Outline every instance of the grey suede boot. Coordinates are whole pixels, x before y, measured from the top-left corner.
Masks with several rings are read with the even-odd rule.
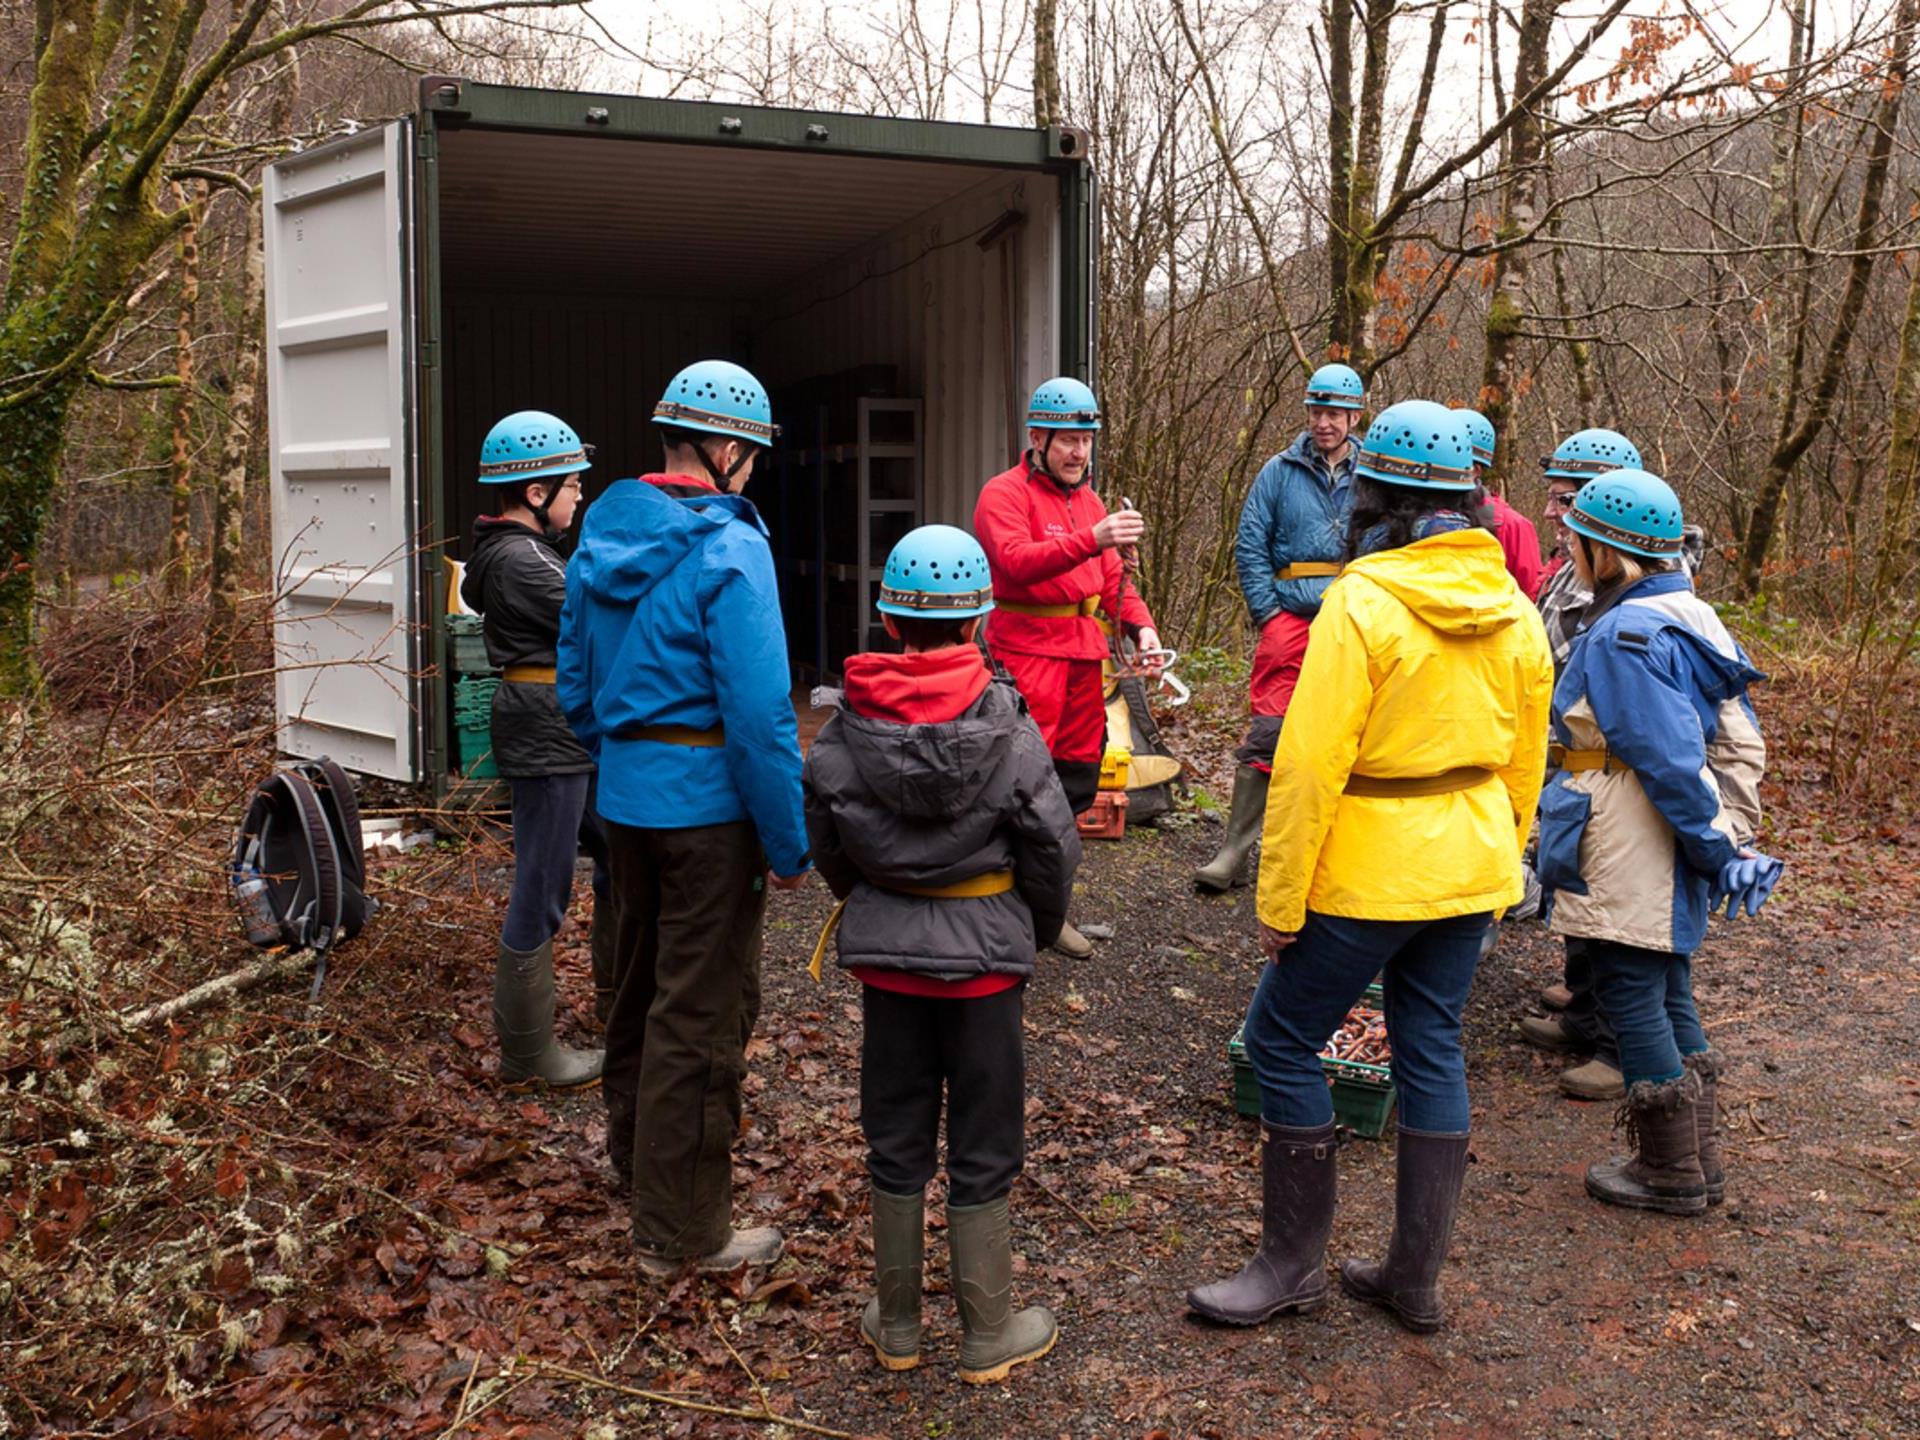
[[[1628,1088],[1625,1109],[1629,1141],[1635,1145],[1635,1154],[1589,1165],[1584,1183],[1589,1194],[1606,1203],[1679,1215],[1701,1214],[1708,1208],[1707,1191],[1700,1159],[1696,1113],[1701,1089],[1700,1075],[1686,1070],[1678,1079],[1660,1082],[1634,1081]]]
[[[509,1086],[543,1086],[556,1089],[576,1088],[598,1083],[605,1053],[599,1050],[576,1051],[555,1043],[553,1036],[554,984],[551,940],[527,953],[500,944],[494,983],[494,1020],[501,1053],[499,1080]]]
[[[919,1365],[923,1272],[924,1222],[924,1191],[899,1196],[874,1188],[870,1189],[877,1295],[864,1309],[859,1328],[884,1369],[903,1372]]]
[[[1200,888],[1215,892],[1225,892],[1246,882],[1245,871],[1246,862],[1261,834],[1264,822],[1270,776],[1250,764],[1237,767],[1225,837],[1217,854],[1194,874],[1194,882]]]
[[[1337,1181],[1335,1125],[1305,1128],[1263,1125],[1262,1169],[1263,1173],[1262,1237],[1257,1252],[1234,1277],[1188,1291],[1188,1307],[1208,1319],[1227,1324],[1248,1325],[1262,1323],[1278,1312],[1305,1313],[1324,1303],[1329,1289],[1325,1268],[1325,1252],[1335,1210]]]
[[[1717,1087],[1726,1067],[1726,1058],[1722,1052],[1712,1048],[1683,1058],[1684,1066],[1699,1078],[1700,1096],[1694,1107],[1699,1160],[1709,1206],[1720,1205],[1725,1199],[1726,1178],[1718,1129]]]
[[[590,955],[595,990],[594,1013],[604,1032],[614,999],[614,962],[615,922],[612,902],[596,897],[590,931]]]
[[[1450,1244],[1469,1155],[1470,1135],[1413,1131],[1402,1127],[1397,1131],[1397,1144],[1394,1225],[1385,1260],[1378,1264],[1348,1259],[1340,1264],[1341,1286],[1353,1297],[1389,1308],[1404,1327],[1419,1334],[1438,1330],[1444,1317],[1438,1281]]]
[[[981,1206],[947,1207],[952,1286],[964,1329],[958,1378],[973,1385],[1002,1381],[1014,1366],[1044,1356],[1057,1341],[1058,1327],[1049,1309],[1036,1305],[1014,1313],[1011,1306],[1011,1248],[1007,1198],[1003,1197]]]

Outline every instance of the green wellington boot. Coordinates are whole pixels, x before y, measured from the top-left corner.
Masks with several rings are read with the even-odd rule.
[[[597,1049],[578,1051],[557,1044],[553,1037],[554,981],[551,940],[533,951],[521,952],[501,943],[496,964],[494,991],[494,1020],[501,1053],[499,1080],[511,1087],[579,1088],[599,1082],[605,1052]]]
[[[1245,871],[1246,862],[1262,832],[1270,777],[1255,767],[1243,764],[1237,767],[1225,837],[1217,854],[1193,875],[1195,886],[1214,892],[1225,892],[1246,882]]]
[[[1014,1312],[1011,1305],[1011,1250],[1008,1203],[1005,1197],[979,1206],[947,1208],[953,1290],[964,1328],[958,1377],[968,1384],[988,1384],[1004,1380],[1013,1367],[1045,1355],[1057,1341],[1058,1327],[1049,1309],[1038,1305]]]
[[[865,1307],[860,1323],[862,1337],[869,1343],[883,1369],[902,1372],[919,1365],[923,1272],[924,1222],[924,1191],[898,1196],[875,1188],[870,1190],[877,1294]]]

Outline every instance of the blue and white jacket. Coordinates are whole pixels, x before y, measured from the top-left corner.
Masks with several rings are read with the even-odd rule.
[[[1359,444],[1351,440],[1344,462],[1332,470],[1304,430],[1287,449],[1274,456],[1262,467],[1251,486],[1239,522],[1234,551],[1241,591],[1256,627],[1284,610],[1309,620],[1317,614],[1332,577],[1279,581],[1276,574],[1286,565],[1311,561],[1339,563],[1344,559],[1346,532],[1352,504],[1352,483]]]
[[[799,874],[809,866],[801,788],[802,763],[776,579],[764,525],[754,507],[741,496],[713,494],[677,499],[644,480],[619,480],[590,505],[566,578],[566,597],[557,648],[557,695],[570,723],[599,764],[597,810],[610,821],[641,828],[678,829],[752,819],[771,868],[779,875]],[[724,730],[724,745],[704,748],[622,736],[622,732],[657,724]]]
[[[1709,887],[1722,866],[1753,836],[1760,822],[1759,784],[1766,751],[1746,691],[1763,677],[1682,573],[1659,573],[1635,583],[1587,620],[1558,679],[1552,707],[1552,739],[1571,749],[1608,752],[1607,769],[1551,770],[1540,804],[1539,874],[1552,899],[1551,929],[1564,935],[1604,939],[1649,950],[1689,954],[1701,944],[1707,926]]]

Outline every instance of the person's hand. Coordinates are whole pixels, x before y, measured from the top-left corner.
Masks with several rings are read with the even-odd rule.
[[[767,873],[767,882],[771,888],[786,892],[798,891],[806,882],[811,871],[804,871],[791,876],[779,876],[770,869]]]
[[[1138,512],[1122,510],[1111,513],[1095,524],[1093,531],[1096,540],[1102,550],[1135,544],[1143,537],[1145,529],[1144,517]]]
[[[1161,642],[1156,630],[1150,626],[1140,629],[1136,643],[1137,666],[1143,674],[1151,678],[1159,675],[1165,665]]]
[[[1260,942],[1262,950],[1269,962],[1277,964],[1281,962],[1287,949],[1294,945],[1297,939],[1297,932],[1283,932],[1262,924],[1260,928]]]

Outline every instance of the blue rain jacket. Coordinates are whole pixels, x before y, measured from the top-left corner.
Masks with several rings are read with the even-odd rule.
[[[1651,950],[1689,954],[1699,946],[1707,929],[1709,887],[1720,869],[1759,826],[1759,782],[1766,754],[1746,689],[1763,677],[1682,573],[1662,573],[1638,581],[1578,635],[1555,688],[1551,735],[1562,745],[1584,750],[1604,749],[1620,764],[1611,770],[1553,771],[1541,798],[1539,877],[1553,895],[1552,927],[1557,933],[1610,940]]]
[[[642,479],[615,482],[589,509],[569,568],[557,654],[557,695],[575,731],[599,762],[598,810],[608,820],[641,828],[684,828],[752,819],[774,873],[796,875],[809,866],[801,787],[802,760],[790,697],[788,658],[767,531],[753,505],[741,496],[713,494],[677,500]],[[620,732],[646,724],[725,729],[724,746],[697,747],[621,737]]]
[[[1243,506],[1234,548],[1240,586],[1256,628],[1283,610],[1311,620],[1317,613],[1332,577],[1278,581],[1275,577],[1285,565],[1302,562],[1341,562],[1344,558],[1346,529],[1352,506],[1352,482],[1359,441],[1351,440],[1344,463],[1332,473],[1304,430],[1287,449],[1272,457],[1258,473]]]

